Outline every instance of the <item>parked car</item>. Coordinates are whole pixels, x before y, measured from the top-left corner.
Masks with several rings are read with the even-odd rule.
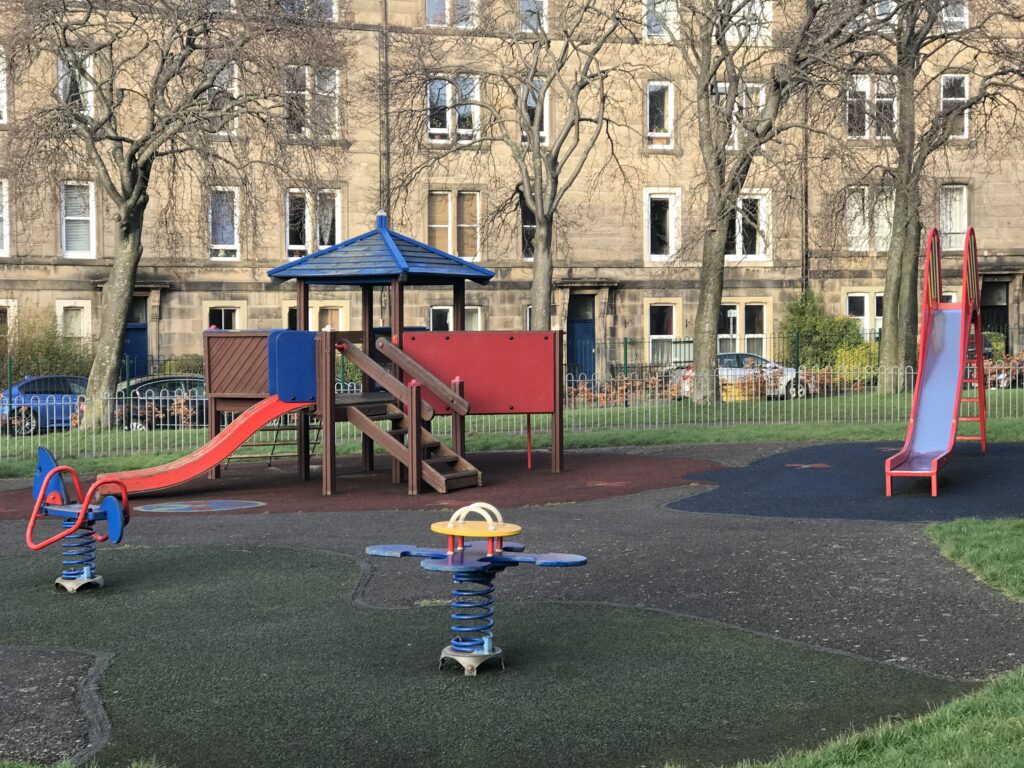
[[[983,358],[987,361],[992,361],[994,354],[994,349],[991,340],[987,336],[983,336]],[[968,342],[967,351],[967,360],[973,359],[975,352],[975,344],[973,340]]]
[[[157,428],[176,428],[201,426],[207,424],[207,403],[204,377],[190,374],[148,376],[118,384],[115,395],[114,425],[127,430],[145,430]]]
[[[808,383],[793,367],[787,367],[751,353],[720,353],[718,357],[718,376],[720,382],[737,382],[747,377],[758,376],[763,380],[765,396],[785,398],[803,397],[808,394]],[[684,397],[690,397],[694,373],[693,365],[689,365],[681,371],[678,377],[681,381],[680,394]]]
[[[35,435],[49,430],[67,428],[75,425],[81,401],[85,394],[88,380],[84,377],[61,375],[27,377],[0,392],[0,423],[8,433],[21,436]]]

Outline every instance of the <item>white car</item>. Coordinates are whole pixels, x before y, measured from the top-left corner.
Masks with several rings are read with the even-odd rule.
[[[783,398],[804,397],[807,393],[807,382],[791,367],[786,367],[751,353],[720,353],[718,357],[718,374],[720,381],[737,381],[753,374],[762,376],[766,383],[765,391],[768,397],[778,397]],[[688,397],[692,390],[692,382],[694,371],[691,364],[682,373],[682,395]]]

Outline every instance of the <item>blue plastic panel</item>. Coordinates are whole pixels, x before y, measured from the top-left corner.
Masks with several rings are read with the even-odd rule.
[[[277,395],[282,402],[313,402],[316,398],[315,332],[309,331],[275,330],[270,333],[268,341],[268,390],[270,395]]]
[[[37,500],[42,490],[42,483],[48,473],[58,465],[52,454],[45,447],[39,446],[37,452],[37,465],[34,477],[33,490],[33,498]],[[62,500],[68,499],[61,474],[57,472],[50,480],[46,489],[46,495],[55,492],[59,493]]]

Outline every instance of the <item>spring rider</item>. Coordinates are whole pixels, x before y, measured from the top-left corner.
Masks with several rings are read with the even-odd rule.
[[[449,520],[436,522],[431,525],[432,532],[447,535],[447,548],[430,548],[411,545],[378,545],[366,547],[367,555],[387,557],[424,557],[420,564],[425,570],[451,573],[455,585],[450,602],[453,638],[440,654],[439,669],[449,660],[462,666],[466,676],[476,675],[477,667],[494,658],[504,667],[501,649],[493,644],[494,577],[508,567],[530,563],[544,567],[564,567],[585,565],[588,560],[584,556],[560,553],[524,554],[525,546],[505,539],[521,532],[521,526],[504,522],[499,511],[490,504],[478,502],[458,509]],[[468,516],[475,513],[483,519],[468,520]],[[476,539],[467,544],[466,539]]]
[[[39,550],[62,540],[63,568],[61,576],[54,581],[55,587],[74,593],[86,587],[102,587],[104,582],[95,570],[95,542],[109,541],[118,544],[129,521],[130,511],[126,487],[116,480],[95,481],[84,494],[77,474],[70,467],[58,465],[50,452],[39,446],[33,489],[35,503],[26,532],[26,543],[31,550]],[[34,529],[39,517],[53,517],[62,520],[62,531],[39,543],[33,541]],[[65,471],[70,475],[77,501],[72,500],[68,493],[62,475]],[[120,495],[99,495],[100,489],[107,486],[119,486]],[[103,535],[94,532],[94,524],[105,520],[107,534]],[[95,496],[101,496],[96,504],[90,503]]]

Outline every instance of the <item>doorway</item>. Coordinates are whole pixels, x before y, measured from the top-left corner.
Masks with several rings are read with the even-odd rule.
[[[567,317],[567,373],[577,379],[585,377],[593,379],[595,371],[595,296],[591,294],[575,294],[570,296]]]
[[[148,296],[137,296],[133,298],[129,311],[125,333],[122,357],[122,369],[121,376],[122,380],[135,379],[149,374],[148,335]]]

